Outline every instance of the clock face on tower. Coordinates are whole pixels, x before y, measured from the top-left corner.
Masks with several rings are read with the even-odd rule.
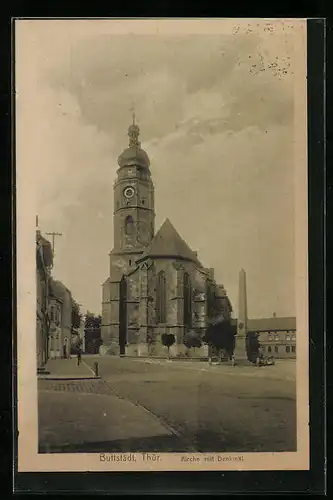
[[[124,189],[123,193],[125,197],[125,198],[129,199],[133,197],[135,193],[134,188],[130,186],[129,186]]]

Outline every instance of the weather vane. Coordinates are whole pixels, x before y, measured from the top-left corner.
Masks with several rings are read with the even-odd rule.
[[[133,125],[135,125],[135,106],[133,102],[132,103],[132,108],[131,106],[130,110],[132,114]]]
[[[140,132],[140,130],[138,126],[135,122],[136,120],[134,103],[132,103],[132,107],[130,109],[132,116],[133,122],[130,126],[128,130],[129,140],[129,146],[132,147],[136,147],[140,148],[141,143],[138,139]]]

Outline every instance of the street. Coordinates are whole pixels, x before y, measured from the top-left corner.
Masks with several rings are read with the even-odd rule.
[[[191,362],[94,356],[83,356],[84,366],[93,368],[95,360],[99,363],[100,380],[39,380],[39,440],[40,452],[160,451],[237,452],[276,452],[296,450],[296,394],[295,371],[296,363],[292,360],[278,361],[273,367],[235,366],[210,366],[205,362]]]

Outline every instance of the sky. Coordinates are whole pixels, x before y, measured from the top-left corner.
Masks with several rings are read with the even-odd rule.
[[[247,272],[248,317],[287,316],[295,315],[294,180],[294,75],[293,25],[287,22],[225,22],[222,27],[198,34],[160,28],[145,31],[143,23],[124,29],[113,21],[38,20],[17,22],[16,31],[16,100],[17,118],[24,133],[22,149],[23,164],[17,166],[28,170],[36,191],[36,210],[42,232],[62,232],[55,240],[54,277],[64,282],[84,310],[101,313],[101,285],[109,275],[109,252],[113,246],[113,185],[118,167],[117,158],[128,145],[127,129],[131,122],[131,109],[134,105],[141,132],[140,139],[151,160],[151,171],[155,189],[156,231],[167,217],[198,256],[204,266],[214,268],[216,280],[224,284],[237,317],[238,277],[241,267]]]

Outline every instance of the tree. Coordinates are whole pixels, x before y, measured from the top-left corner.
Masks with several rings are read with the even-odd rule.
[[[235,336],[236,332],[229,321],[222,319],[218,321],[209,325],[206,331],[205,335],[203,339],[206,344],[213,348],[217,350],[218,354],[219,364],[221,362],[222,354],[222,349],[226,352],[229,359],[231,359],[233,355],[235,346]]]
[[[82,340],[78,334],[74,332],[71,337],[71,345],[70,350],[71,354],[76,354],[81,350],[82,346]]]
[[[80,328],[82,319],[82,314],[80,311],[80,307],[76,300],[72,298],[72,312],[71,316],[72,324],[72,332],[73,330],[77,330]]]
[[[101,327],[102,319],[101,315],[96,315],[88,311],[87,312],[85,319],[84,331],[85,339],[86,352],[95,353],[99,353],[99,348],[102,343],[101,336]]]
[[[202,344],[202,340],[199,333],[193,330],[190,330],[185,334],[183,342],[184,344],[188,349],[193,348],[200,348]]]
[[[167,347],[168,351],[168,357],[170,360],[170,348],[175,342],[175,337],[173,334],[167,333],[163,333],[161,338],[163,345]]]
[[[260,356],[260,349],[261,345],[259,339],[259,334],[251,332],[249,332],[247,336],[246,348],[247,352],[247,359],[251,362],[255,364]]]

